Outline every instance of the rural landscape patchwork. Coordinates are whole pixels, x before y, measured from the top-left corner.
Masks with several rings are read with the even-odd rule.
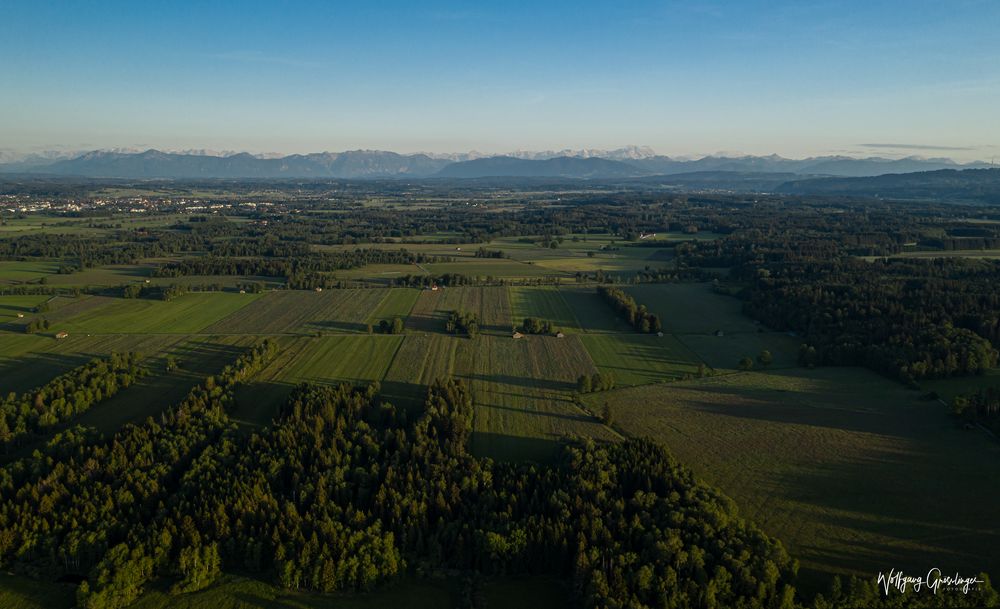
[[[550,180],[501,186],[464,182],[164,182],[28,177],[7,180],[0,239],[0,375],[3,393],[0,557],[9,573],[0,578],[0,592],[13,606],[147,607],[276,602],[280,606],[513,606],[528,595],[543,606],[731,606],[895,606],[900,597],[882,596],[872,576],[888,565],[914,572],[931,556],[984,582],[954,600],[976,604],[996,599],[987,576],[996,569],[1000,534],[992,525],[1000,476],[997,351],[1000,212],[985,206],[740,194],[688,195],[657,188]]]
[[[0,0],[0,609],[910,609],[1000,607],[1000,70],[1000,1],[598,0],[175,2]]]

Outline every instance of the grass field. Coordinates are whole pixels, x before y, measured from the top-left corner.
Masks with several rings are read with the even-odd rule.
[[[444,332],[449,311],[458,310],[477,313],[480,332],[484,334],[501,335],[509,335],[513,329],[507,289],[503,287],[458,287],[441,289],[436,291],[422,290],[410,314],[408,327],[420,332]]]
[[[57,271],[59,267],[59,263],[54,261],[0,261],[0,284],[5,284],[35,281],[44,277],[54,275]]]
[[[616,332],[631,332],[635,331],[596,293],[594,288],[573,287],[565,288],[560,287],[560,291],[571,310],[580,327],[587,333]]]
[[[604,373],[613,373],[618,386],[626,386],[671,381],[697,373],[699,361],[698,357],[671,335],[660,336],[645,334],[590,334],[579,337],[583,344],[600,371]]]
[[[526,317],[535,317],[553,322],[558,329],[567,332],[577,332],[581,330],[572,310],[566,302],[559,288],[552,286],[531,286],[527,287],[509,287],[509,298],[511,306],[511,316],[514,324],[521,324]]]
[[[469,339],[438,334],[407,334],[404,339],[395,357],[382,382],[383,394],[393,403],[416,409],[421,408],[426,394],[426,387],[438,380],[445,380],[454,375],[459,346],[467,343]]]
[[[650,436],[666,445],[687,467],[734,498],[744,514],[783,541],[803,564],[803,584],[818,584],[820,573],[850,573],[867,577],[891,567],[917,573],[937,565],[946,571],[995,572],[1000,568],[1000,530],[993,526],[1000,488],[988,481],[1000,479],[1000,446],[983,433],[959,429],[936,402],[919,399],[919,394],[860,368],[823,368],[819,369],[731,374],[661,386],[653,385],[588,396],[585,401],[595,407],[607,399],[614,407],[616,427],[629,435]]]
[[[481,336],[460,346],[457,357],[459,361],[473,361],[471,374],[456,373],[471,382],[474,394],[475,408],[472,448],[474,454],[502,460],[518,461],[523,460],[548,461],[557,453],[560,440],[568,436],[587,436],[602,439],[615,439],[613,433],[573,404],[572,397],[577,377],[581,374],[591,374],[596,371],[590,357],[575,336],[560,339],[552,337],[532,336],[517,340],[506,337]]]
[[[260,295],[211,292],[207,293],[188,293],[168,301],[160,301],[144,299],[104,299],[106,305],[80,314],[53,325],[53,330],[64,330],[70,333],[124,333],[131,334],[198,333],[208,326],[248,305]]]
[[[771,351],[773,358],[772,368],[796,367],[801,340],[786,333],[770,331],[742,313],[742,302],[736,298],[716,293],[708,283],[646,284],[626,289],[639,304],[645,305],[661,318],[665,332],[674,334],[696,356],[715,369],[736,369],[739,360],[744,356],[755,358],[763,350]],[[716,331],[721,331],[722,336],[717,336]]]
[[[160,353],[185,337],[181,335],[136,334],[132,335],[74,335],[62,340],[41,336],[0,334],[0,392],[23,392],[45,383],[57,376],[98,356],[104,356],[112,352],[136,351],[148,356]]]
[[[345,382],[358,385],[383,379],[403,340],[403,336],[337,336],[285,338],[281,345],[280,355],[256,377],[256,381],[237,390],[237,403],[232,413],[235,420],[248,425],[266,425],[272,420],[280,404],[296,385],[305,382],[324,384],[336,384]]]
[[[415,304],[420,294],[420,290],[411,288],[395,288],[387,291],[383,299],[367,318],[367,323],[376,324],[381,320],[390,320],[395,317],[399,317],[405,320],[409,315]]]
[[[31,295],[19,296],[0,296],[0,324],[5,324],[18,319],[18,314],[24,315],[24,319],[39,316],[31,312],[34,308],[50,299],[50,296],[40,295]]]
[[[314,332],[343,333],[367,333],[366,321],[387,295],[388,289],[327,290],[322,292],[283,290],[269,292],[246,306],[204,329],[208,333],[240,333],[273,334]],[[251,295],[238,295],[240,299]]]
[[[558,276],[564,273],[545,268],[538,265],[528,264],[514,260],[479,258],[470,258],[455,262],[437,263],[432,263],[421,265],[432,274],[457,273],[472,277],[537,277],[554,275]]]

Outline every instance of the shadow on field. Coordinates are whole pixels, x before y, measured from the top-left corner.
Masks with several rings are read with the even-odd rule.
[[[476,432],[472,434],[471,451],[476,457],[488,457],[498,461],[513,462],[533,461],[540,463],[551,463],[556,460],[562,448],[562,442],[556,439],[534,438],[507,435],[490,432]]]
[[[365,324],[354,322],[327,320],[321,321],[312,321],[307,323],[306,327],[310,329],[330,332],[363,333],[367,333],[367,327]]]
[[[491,409],[519,413],[525,415],[552,418],[589,423],[595,422],[595,418],[582,414],[570,414],[553,412],[541,411],[529,408],[519,408],[495,404],[480,402],[475,403],[475,407],[481,409]],[[515,397],[533,397],[531,396],[520,396],[516,394],[499,394],[502,395],[509,395]],[[492,396],[497,394],[491,392]]]
[[[461,375],[461,378],[475,381],[495,383],[535,389],[540,389],[554,391],[570,391],[576,388],[575,383],[548,379],[541,379],[501,374],[474,374]]]
[[[5,394],[10,392],[21,393],[41,385],[73,368],[84,364],[96,356],[80,353],[62,353],[37,352],[29,354],[0,358],[0,393]]]

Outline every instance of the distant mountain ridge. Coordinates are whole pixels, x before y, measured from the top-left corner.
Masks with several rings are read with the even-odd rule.
[[[66,153],[50,153],[28,156],[4,155],[0,173],[43,173],[48,175],[105,178],[313,178],[360,179],[415,178],[552,177],[587,179],[601,179],[714,172],[792,174],[805,176],[868,177],[886,174],[953,169],[989,168],[982,162],[960,164],[948,159],[930,159],[915,157],[897,159],[832,156],[790,160],[779,156],[708,156],[697,159],[677,159],[656,154],[648,147],[628,146],[613,150],[591,149],[535,152],[519,151],[506,155],[490,155],[472,152],[456,154],[400,154],[388,151],[366,150],[287,155],[238,153],[203,150],[176,152],[120,150],[87,152],[67,158]]]

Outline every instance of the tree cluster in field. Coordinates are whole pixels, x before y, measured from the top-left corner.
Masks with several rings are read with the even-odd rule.
[[[950,405],[952,414],[961,420],[970,423],[977,422],[985,426],[995,434],[1000,436],[1000,387],[993,386],[953,397]]]
[[[6,450],[9,446],[19,444],[29,435],[42,432],[55,425],[69,420],[128,387],[147,373],[141,365],[141,356],[133,352],[123,354],[113,353],[105,358],[97,358],[58,377],[39,387],[19,395],[11,393],[0,401],[0,447]]]
[[[37,319],[33,319],[23,327],[26,334],[34,334],[40,332],[49,330],[51,326],[50,321],[42,317]]]
[[[502,259],[510,257],[502,250],[491,250],[484,247],[479,247],[476,251],[474,255],[477,258]]]
[[[577,380],[577,391],[580,393],[586,393],[606,391],[614,389],[616,385],[616,380],[614,374],[610,372],[603,373],[597,372],[591,375],[585,374],[579,376]]]
[[[553,325],[551,321],[530,317],[529,317],[524,319],[520,327],[521,331],[527,334],[533,334],[537,335],[541,334],[550,335],[558,332],[558,328]]]
[[[453,334],[465,334],[471,338],[477,335],[479,331],[479,321],[476,312],[467,312],[454,310],[449,313],[445,328],[446,332]]]
[[[658,316],[648,311],[645,305],[638,305],[634,299],[619,288],[607,286],[597,286],[597,293],[619,313],[633,328],[642,333],[657,333],[662,331],[662,323]]]
[[[397,316],[390,320],[380,320],[380,321],[377,327],[379,333],[386,334],[395,334],[393,335],[403,334],[405,330],[405,325],[403,319]],[[373,333],[374,329],[369,324],[369,333]]]

